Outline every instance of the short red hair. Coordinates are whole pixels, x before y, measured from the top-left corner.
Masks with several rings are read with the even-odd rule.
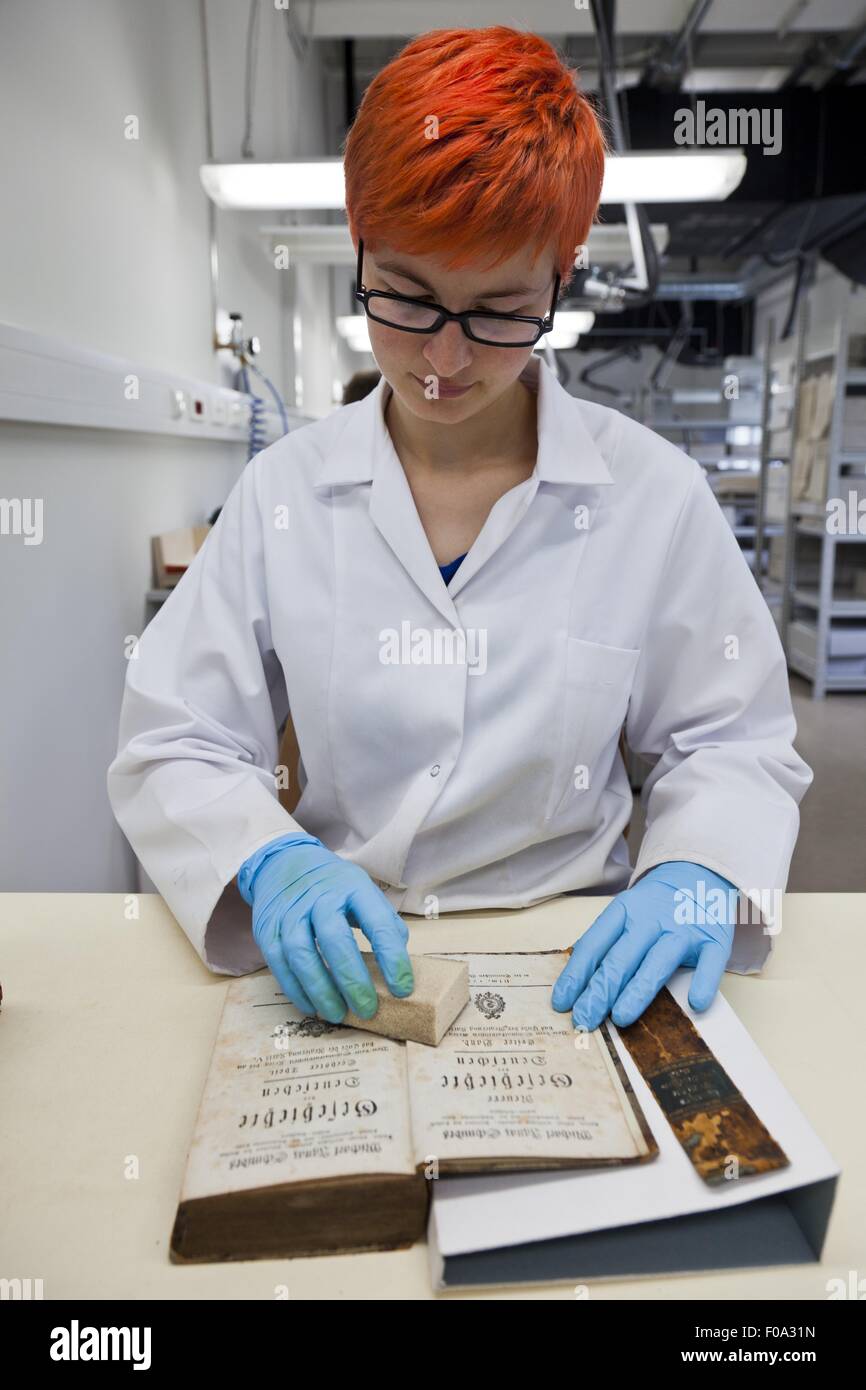
[[[382,240],[405,254],[438,257],[449,270],[484,260],[484,268],[493,268],[528,244],[536,247],[532,262],[551,240],[563,286],[571,278],[577,248],[585,243],[599,203],[604,168],[605,142],[594,108],[577,87],[577,75],[543,37],[502,26],[479,29],[433,30],[412,40],[370,82],[345,141],[344,161],[347,213],[354,242],[361,236],[373,254]],[[434,119],[438,125],[437,138],[429,138]]]

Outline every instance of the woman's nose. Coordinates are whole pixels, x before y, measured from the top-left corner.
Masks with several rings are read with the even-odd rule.
[[[446,322],[440,330],[429,338],[424,347],[424,355],[436,374],[444,378],[454,377],[472,361],[473,355],[471,345],[458,322]]]

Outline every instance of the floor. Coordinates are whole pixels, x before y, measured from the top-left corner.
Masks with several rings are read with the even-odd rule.
[[[791,865],[788,890],[794,892],[866,892],[866,694],[833,693],[821,701],[812,701],[810,684],[796,675],[791,675],[791,691],[798,731],[795,743],[798,752],[813,770],[814,780],[800,806],[801,818],[800,834]],[[629,836],[629,845],[633,863],[643,831],[644,814],[636,800]]]

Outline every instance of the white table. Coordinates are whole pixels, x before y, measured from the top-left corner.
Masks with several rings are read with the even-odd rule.
[[[228,980],[204,968],[161,899],[153,894],[134,899],[141,916],[129,921],[123,894],[0,894],[0,975],[4,996],[0,1020],[0,1277],[42,1278],[44,1299],[273,1299],[275,1285],[287,1285],[290,1298],[431,1299],[425,1245],[394,1253],[178,1267],[169,1262],[168,1243],[191,1134]],[[785,898],[782,929],[763,975],[725,975],[722,990],[843,1170],[822,1264],[592,1284],[593,1299],[825,1299],[826,1279],[866,1273],[866,1128],[864,1121],[863,977],[866,960],[866,895],[800,894]],[[571,896],[518,912],[454,913],[433,922],[408,916],[413,951],[544,949],[570,946],[609,899]],[[574,1298],[570,1287],[555,1286],[441,1295],[447,1298]],[[125,1176],[137,1161],[138,1177]]]

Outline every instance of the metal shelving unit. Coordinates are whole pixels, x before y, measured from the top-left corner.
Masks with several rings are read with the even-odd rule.
[[[811,681],[813,698],[820,699],[830,691],[866,691],[866,592],[856,575],[866,575],[866,534],[852,533],[834,534],[828,525],[828,506],[832,499],[846,499],[851,488],[866,498],[866,449],[847,449],[844,443],[846,406],[851,391],[866,387],[866,369],[850,365],[850,301],[857,288],[852,286],[838,320],[835,346],[831,351],[807,356],[808,308],[804,304],[798,337],[797,408],[792,438],[791,467],[785,535],[785,562],[781,630],[789,667]],[[802,435],[802,385],[808,375],[829,371],[835,376],[828,439],[824,502],[794,496],[794,457],[797,441]],[[811,562],[815,583],[802,574],[807,562]]]
[[[683,447],[704,469],[737,539],[746,553],[751,567],[761,573],[763,569],[764,542],[770,535],[781,534],[783,527],[760,519],[758,503],[759,491],[756,481],[757,462],[762,453],[764,414],[763,394],[760,385],[755,385],[753,410],[746,411],[747,398],[738,402],[738,408],[727,415],[720,413],[699,415],[685,401],[675,410],[674,392],[659,393],[647,388],[642,394],[640,415],[644,423],[655,432],[677,436],[671,441]],[[738,428],[759,431],[760,441],[744,446],[731,440]],[[653,410],[657,402],[666,409],[656,415]],[[758,366],[757,359],[745,359],[753,369]],[[724,403],[723,391],[717,391],[722,407]],[[735,485],[738,478],[744,480],[739,488]]]
[[[789,428],[790,448],[780,450],[774,447],[773,400],[776,370],[784,363],[792,359],[790,350],[779,351],[781,344],[777,342],[775,320],[768,323],[763,355],[761,458],[759,472],[756,515],[756,558],[762,555],[765,538],[781,537],[785,556],[789,550],[791,456],[796,432],[800,382],[803,364],[807,314],[805,308],[799,315],[790,380],[784,390],[790,394],[792,403]],[[782,635],[784,628],[784,612],[787,576],[784,572],[781,579],[772,575],[772,547],[766,574],[756,563],[754,570],[757,582]],[[781,522],[768,523],[769,479],[776,468],[785,468],[784,499]]]

